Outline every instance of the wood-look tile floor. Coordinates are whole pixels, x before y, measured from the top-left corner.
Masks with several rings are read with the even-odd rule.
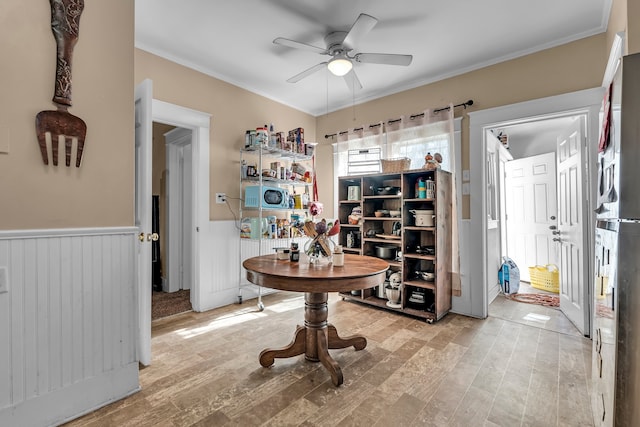
[[[498,295],[489,306],[489,316],[495,317],[506,320],[574,336],[583,336],[578,330],[568,319],[559,308],[525,303],[521,303],[508,299],[503,295]],[[533,288],[526,282],[520,282],[520,288],[518,293],[536,293],[554,295],[558,295]]]
[[[332,293],[329,300],[329,319],[343,336],[358,332],[368,338],[368,346],[360,352],[350,348],[330,351],[343,369],[344,385],[334,388],[326,370],[319,364],[305,361],[303,356],[277,360],[272,368],[262,368],[257,361],[262,348],[284,346],[290,342],[295,326],[303,320],[303,295],[280,292],[263,298],[266,309],[259,313],[253,300],[203,313],[186,313],[153,322],[152,365],[140,371],[141,391],[71,422],[72,426],[380,426],[593,426],[589,398],[591,341],[582,337],[569,335],[493,317],[482,320],[451,314],[432,326],[420,320],[346,301]]]

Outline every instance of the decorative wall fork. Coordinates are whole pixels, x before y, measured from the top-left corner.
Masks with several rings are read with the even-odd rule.
[[[54,167],[58,165],[58,153],[59,137],[62,136],[65,143],[65,150],[66,166],[70,166],[72,145],[73,138],[77,138],[76,168],[80,166],[86,134],[86,125],[83,120],[67,111],[72,104],[71,100],[72,74],[71,70],[72,64],[73,51],[79,35],[79,23],[81,14],[84,8],[84,0],[50,0],[51,12],[51,25],[57,48],[56,72],[54,96],[52,100],[58,110],[40,111],[36,117],[36,132],[44,164],[48,166],[48,159],[46,143],[46,134],[50,133],[52,144],[52,158]]]

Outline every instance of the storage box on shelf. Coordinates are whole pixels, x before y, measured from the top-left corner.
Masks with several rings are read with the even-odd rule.
[[[339,210],[341,217],[349,211],[349,203],[342,198],[348,191],[348,187],[360,185],[362,197],[361,206],[363,218],[360,228],[362,235],[361,254],[385,258],[390,264],[390,275],[397,272],[401,275],[401,295],[400,308],[389,307],[383,290],[375,288],[362,291],[359,295],[342,294],[343,298],[382,307],[423,318],[430,322],[437,321],[451,309],[451,281],[450,277],[451,257],[451,173],[444,171],[411,170],[397,173],[388,173],[358,176],[339,177]],[[423,211],[434,211],[430,215]]]

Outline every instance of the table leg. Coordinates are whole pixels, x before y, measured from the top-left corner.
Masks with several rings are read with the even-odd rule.
[[[328,312],[328,293],[305,293],[305,318],[304,327],[298,326],[293,340],[289,345],[281,349],[267,349],[262,351],[259,358],[260,364],[265,367],[271,366],[276,358],[287,358],[305,353],[305,359],[314,362],[320,362],[329,371],[334,385],[339,387],[343,382],[343,376],[340,366],[330,355],[328,350],[353,346],[357,351],[365,348],[367,344],[366,338],[358,335],[343,338],[339,337],[336,328],[327,322]]]
[[[355,335],[343,338],[339,336],[334,325],[328,324],[328,349],[334,349],[345,348],[350,346],[354,347],[356,351],[362,350],[366,347],[367,341],[365,337],[360,335]]]
[[[260,363],[264,368],[273,365],[275,357],[286,358],[296,356],[305,353],[306,328],[301,326],[297,326],[293,341],[287,346],[281,349],[266,349],[261,352],[259,358]]]

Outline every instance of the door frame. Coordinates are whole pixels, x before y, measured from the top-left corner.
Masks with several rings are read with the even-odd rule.
[[[203,268],[207,264],[200,259],[206,252],[206,242],[199,238],[200,229],[209,223],[209,212],[210,200],[209,165],[210,161],[209,152],[211,114],[198,111],[159,100],[152,99],[152,121],[187,129],[192,131],[192,180],[193,186],[192,209],[192,256],[193,260],[192,267],[192,273],[193,283],[191,289],[191,303],[194,311],[202,311],[201,302]]]
[[[588,184],[587,193],[590,205],[594,199],[596,183],[596,168],[587,165],[594,165],[599,131],[599,113],[604,93],[603,86],[580,91],[469,113],[470,121],[470,170],[471,184],[470,207],[471,224],[470,235],[470,252],[480,255],[470,258],[469,271],[479,272],[470,276],[470,284],[471,316],[486,318],[488,314],[489,292],[486,245],[487,239],[486,172],[486,131],[492,128],[521,123],[541,119],[585,114],[587,122],[588,151],[586,161]],[[590,307],[591,286],[585,282],[585,307]],[[589,227],[590,231],[588,241],[593,244],[593,227]],[[587,244],[588,257],[593,253],[592,244]],[[593,268],[593,262],[589,262],[591,273]],[[593,223],[593,217],[588,220]]]

